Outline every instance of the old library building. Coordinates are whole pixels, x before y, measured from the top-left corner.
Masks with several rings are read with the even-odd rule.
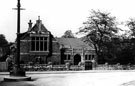
[[[20,34],[20,59],[21,63],[28,63],[30,62],[42,64],[47,64],[48,62],[52,62],[52,63],[57,65],[60,64],[65,64],[65,62],[69,62],[74,65],[78,65],[79,62],[91,61],[96,58],[95,50],[94,47],[90,46],[82,41],[80,38],[72,38],[54,37],[52,33],[51,35],[51,32],[47,30],[47,29],[42,23],[42,19],[41,21],[39,17],[35,24],[33,27],[31,20],[29,21],[28,26],[28,31],[25,32]]]

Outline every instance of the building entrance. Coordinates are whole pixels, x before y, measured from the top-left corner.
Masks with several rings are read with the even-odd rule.
[[[77,54],[74,56],[74,65],[78,65],[79,62],[81,62],[81,55]]]

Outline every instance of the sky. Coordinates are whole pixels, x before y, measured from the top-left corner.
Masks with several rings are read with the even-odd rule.
[[[79,31],[79,27],[83,26],[83,22],[87,21],[87,17],[89,17],[91,9],[92,10],[98,10],[106,12],[110,12],[112,16],[116,16],[118,22],[123,22],[127,21],[130,18],[135,18],[135,14],[134,7],[135,0],[20,0],[21,4],[21,7],[26,9],[21,11],[21,33],[24,32],[26,32],[28,29],[28,24],[29,20],[32,20],[33,24],[34,25],[39,16],[46,28],[55,36],[59,37],[63,35],[66,30],[72,30],[73,33],[75,33]],[[2,0],[0,4],[0,34],[4,34],[6,38],[9,42],[13,42],[15,40],[17,31],[17,11],[12,9],[17,7],[17,0]]]

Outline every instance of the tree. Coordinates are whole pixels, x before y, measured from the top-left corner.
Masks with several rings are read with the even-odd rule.
[[[129,53],[130,57],[129,56],[127,57],[132,59],[132,61],[135,61],[135,53],[134,55],[135,49],[135,19],[132,18],[130,19],[126,22],[126,26],[127,25],[129,29],[129,33],[128,40],[129,40],[128,44],[129,48],[128,46],[128,51],[130,54]]]
[[[0,34],[0,47],[1,47],[8,44],[8,42],[3,34]]]
[[[130,20],[129,18],[129,22],[128,20],[126,24],[128,26],[130,31],[130,35],[131,37],[135,37],[135,19],[131,18]]]
[[[8,41],[4,38],[6,37],[2,34],[0,34],[0,52],[1,56],[0,57],[0,61],[5,61],[7,57],[7,53],[8,55],[10,51],[9,52],[9,48]]]
[[[66,38],[75,38],[71,30],[66,30],[68,31],[65,31],[64,35],[61,37]]]
[[[86,34],[85,39],[86,42],[88,43],[92,43],[94,45],[96,52],[97,55],[99,59],[104,55],[102,54],[106,54],[111,53],[111,52],[110,48],[113,46],[110,45],[111,43],[112,38],[115,37],[119,29],[117,26],[116,17],[110,16],[110,13],[105,12],[101,12],[98,10],[99,11],[92,10],[91,13],[90,18],[89,16],[87,21],[83,23],[84,25],[84,26],[80,28],[79,33],[84,33]]]

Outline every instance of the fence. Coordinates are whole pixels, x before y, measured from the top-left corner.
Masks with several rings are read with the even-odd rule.
[[[0,62],[0,71],[8,71],[8,66],[7,62]]]

